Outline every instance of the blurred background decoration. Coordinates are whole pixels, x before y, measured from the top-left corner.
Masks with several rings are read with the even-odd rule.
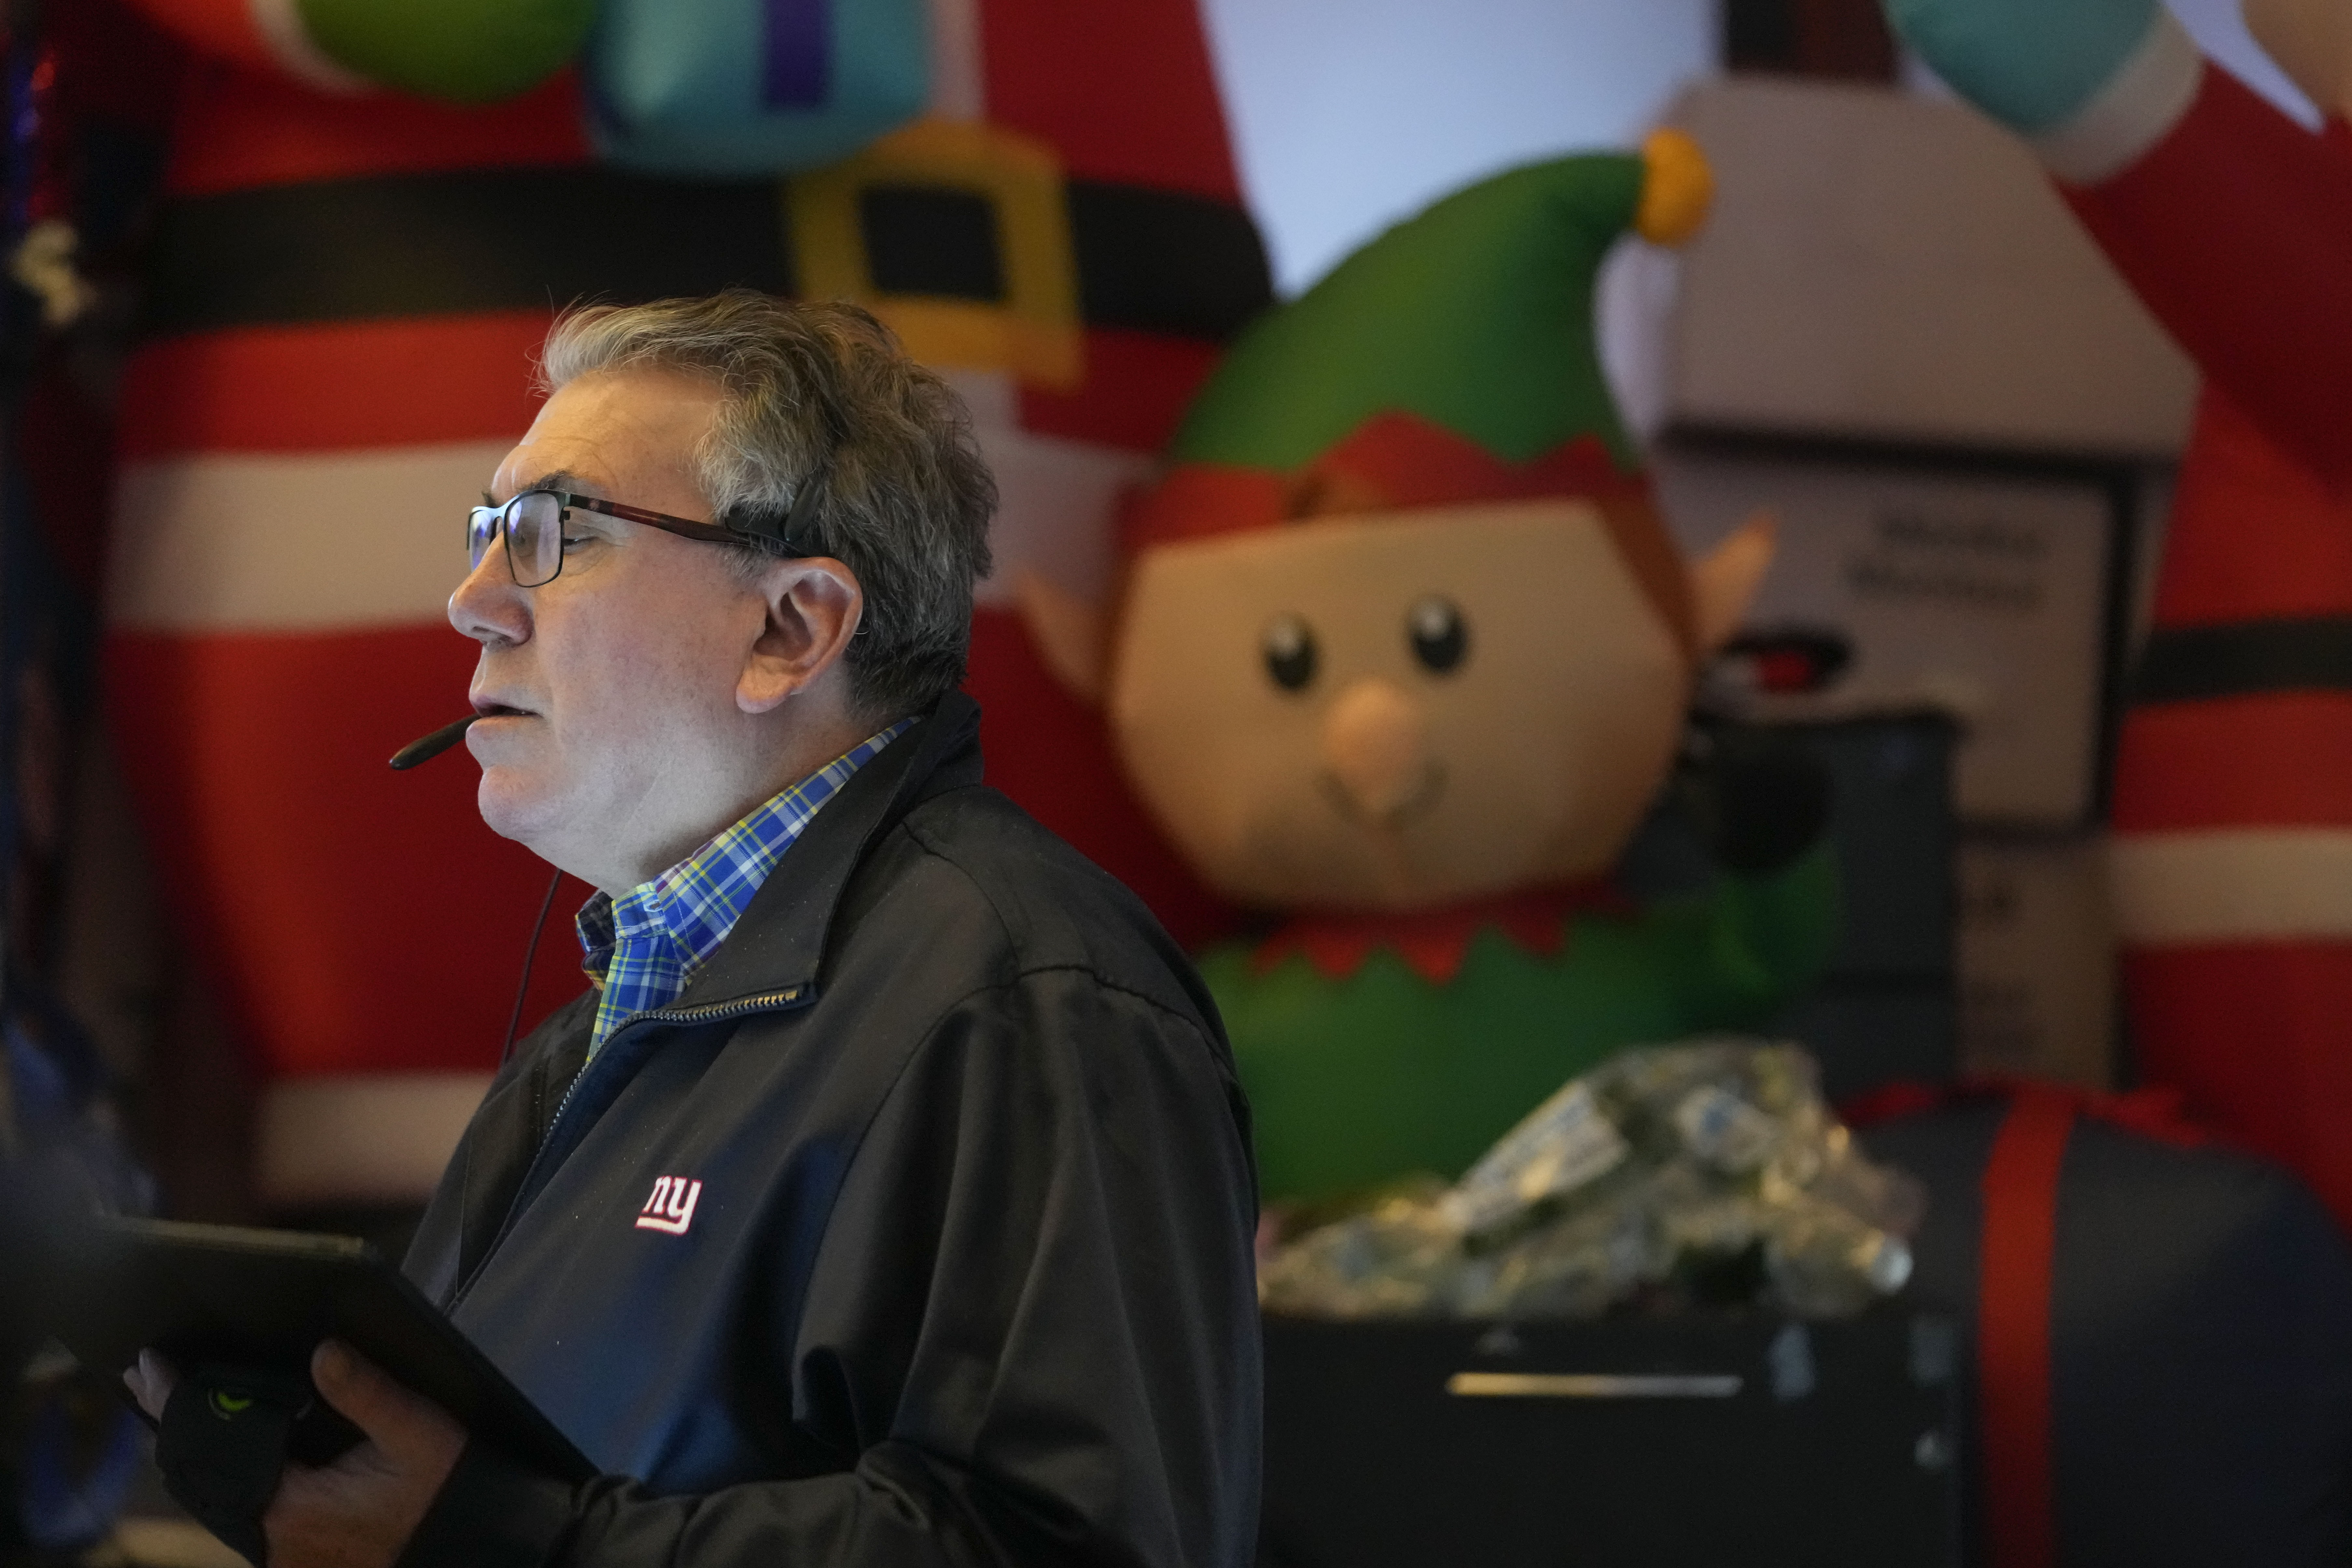
[[[1850,1317],[1810,1318],[1757,1283],[1728,1314],[1634,1289],[1643,1311],[1455,1322],[1269,1315],[1267,1563],[1639,1561],[2321,1563],[2352,1551],[2352,1258],[2305,1177],[2327,1173],[2228,1097],[2167,1095],[2144,1068],[2194,1059],[2147,1031],[2162,941],[2109,893],[2116,756],[2200,386],[2197,367],[2122,281],[2021,142],[1966,106],[1863,0],[8,0],[0,373],[0,1231],[90,1205],[361,1231],[396,1249],[497,1059],[545,868],[480,826],[461,762],[394,779],[387,755],[458,710],[471,653],[441,614],[461,564],[455,519],[531,413],[529,355],[557,308],[740,285],[864,301],[964,394],[1004,496],[971,652],[993,782],[1140,892],[1188,947],[1242,952],[1273,924],[1171,842],[1023,605],[1024,578],[1078,603],[1119,585],[1118,521],[1157,478],[1228,343],[1402,219],[1509,168],[1681,132],[1714,172],[1711,218],[1677,250],[1631,235],[1605,250],[1580,313],[1643,483],[1684,557],[1702,560],[1760,510],[1779,519],[1777,552],[1735,635],[1699,670],[1685,751],[1613,868],[1645,900],[1718,889],[1720,823],[1693,760],[1728,737],[1762,736],[1822,784],[1816,830],[1842,916],[1803,992],[1739,1019],[1806,1054],[1808,1126],[1926,1202],[1872,1211],[1916,1266],[1899,1292]],[[135,1428],[37,1339],[34,1281],[0,1260],[0,1559],[205,1563],[209,1542],[149,1513]],[[2323,117],[2222,0],[2174,0],[2190,37],[2299,127]],[[568,883],[537,951],[524,1027],[576,990]],[[1438,1188],[1559,1082],[1489,1116]]]

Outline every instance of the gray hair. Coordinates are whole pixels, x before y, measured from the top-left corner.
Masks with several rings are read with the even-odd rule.
[[[923,710],[964,678],[975,583],[991,566],[987,530],[997,495],[960,399],[938,375],[909,359],[885,325],[854,304],[791,301],[744,289],[709,297],[569,310],[551,327],[540,358],[539,383],[549,393],[584,374],[656,367],[711,377],[722,391],[720,408],[693,458],[701,490],[720,523],[776,532],[805,486],[816,486],[799,550],[837,557],[854,572],[865,592],[863,620],[845,658],[853,704],[877,722]],[[747,544],[740,564],[755,571],[774,556]]]

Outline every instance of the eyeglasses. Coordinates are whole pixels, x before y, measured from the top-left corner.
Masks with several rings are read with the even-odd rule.
[[[483,505],[471,509],[467,532],[469,569],[478,569],[494,542],[503,536],[509,570],[517,587],[530,588],[546,584],[560,574],[564,557],[563,523],[570,509],[591,510],[703,542],[758,548],[781,556],[800,557],[811,553],[793,543],[790,534],[797,531],[812,485],[803,484],[793,500],[782,531],[771,533],[687,520],[598,498],[561,491],[535,489],[520,491],[501,506]]]

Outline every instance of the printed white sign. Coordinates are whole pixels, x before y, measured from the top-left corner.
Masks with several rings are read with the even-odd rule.
[[[1853,642],[1854,661],[1815,706],[1834,711],[1927,703],[1953,710],[1966,726],[1956,764],[1957,808],[1969,821],[2042,827],[2070,827],[2086,819],[2093,803],[2110,542],[2110,502],[2096,485],[1940,470],[1726,455],[1668,447],[1654,459],[1661,502],[1686,550],[1704,550],[1759,508],[1780,517],[1780,551],[1747,620],[1756,629],[1803,626],[1834,628]]]

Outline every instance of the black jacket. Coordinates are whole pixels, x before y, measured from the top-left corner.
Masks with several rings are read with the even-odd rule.
[[[729,939],[676,1003],[619,1027],[582,1072],[593,998],[583,996],[537,1030],[488,1092],[444,1176],[404,1268],[607,1475],[574,1489],[471,1443],[402,1561],[411,1564],[1139,1564],[1215,1568],[1248,1560],[1256,1524],[1260,1371],[1251,1246],[1255,1196],[1245,1109],[1213,1005],[1185,959],[1131,894],[980,782],[976,707],[957,694],[856,773],[786,853]]]

